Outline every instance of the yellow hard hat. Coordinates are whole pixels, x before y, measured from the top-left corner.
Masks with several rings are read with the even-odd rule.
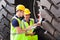
[[[20,4],[21,5],[17,5],[16,9],[17,10],[15,11],[20,10],[24,11],[25,10],[25,6]]]
[[[25,8],[24,13],[25,14],[31,14],[30,10],[27,8]]]

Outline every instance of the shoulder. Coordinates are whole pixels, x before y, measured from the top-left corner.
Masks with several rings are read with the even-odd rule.
[[[15,19],[13,19],[12,22],[19,22]]]
[[[15,19],[13,19],[12,22],[12,24],[17,24],[19,22]]]
[[[15,19],[12,20],[12,25],[15,27],[19,26],[19,24],[17,20]]]

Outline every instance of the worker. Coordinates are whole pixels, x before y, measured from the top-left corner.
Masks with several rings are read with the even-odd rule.
[[[25,40],[24,36],[23,38],[24,34],[23,32],[27,31],[26,30],[22,30],[21,27],[21,17],[23,16],[25,8],[25,6],[21,4],[19,4],[18,6],[17,4],[16,11],[16,15],[12,18],[11,25],[11,29],[10,40]]]
[[[25,35],[27,40],[38,40],[38,36],[36,34],[35,36],[33,32],[34,28],[33,30],[34,27],[32,26],[37,26],[39,23],[34,24],[34,19],[32,18],[30,18],[30,14],[31,14],[30,10],[27,8],[25,8],[24,15],[24,19],[22,21],[22,28],[25,29],[29,28],[31,30],[26,31]]]

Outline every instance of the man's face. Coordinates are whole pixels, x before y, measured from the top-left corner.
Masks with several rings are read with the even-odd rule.
[[[22,17],[23,17],[24,13],[24,11],[20,10],[19,12],[19,16]]]
[[[30,14],[26,14],[28,15],[24,15],[24,18],[29,19],[30,18]]]

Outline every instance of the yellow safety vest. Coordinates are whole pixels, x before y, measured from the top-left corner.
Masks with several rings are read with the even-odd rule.
[[[32,35],[27,36],[25,35],[27,40],[38,40],[38,35],[36,35],[30,36]],[[28,28],[29,24],[23,20],[22,21],[22,29],[27,28]],[[34,23],[34,19],[30,18],[30,25],[31,27]],[[26,33],[30,33],[33,32],[34,29],[31,30]]]
[[[10,36],[10,40],[25,40],[26,38],[25,39],[25,34],[24,33],[22,34],[17,34],[16,30],[12,24],[11,22],[11,27],[10,34],[11,32]],[[15,19],[18,21],[20,29],[21,27],[21,21],[18,17],[17,19],[15,16],[12,18],[12,20]]]

